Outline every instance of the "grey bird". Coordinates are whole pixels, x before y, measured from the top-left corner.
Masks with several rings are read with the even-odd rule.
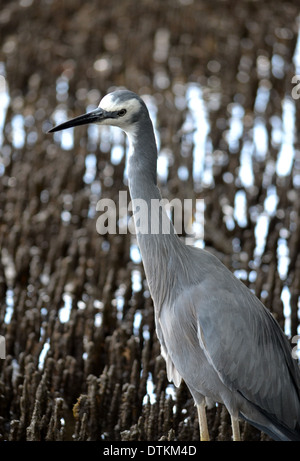
[[[178,386],[183,378],[190,391],[197,407],[201,440],[209,440],[205,407],[218,402],[225,405],[231,416],[233,440],[240,440],[239,418],[243,419],[276,440],[300,440],[300,374],[298,362],[292,356],[291,346],[279,325],[269,311],[252,292],[239,280],[210,252],[185,244],[175,232],[171,223],[168,232],[137,232],[137,238],[148,284],[154,305],[157,336],[160,342],[162,355],[165,359],[168,379]],[[166,211],[158,213],[151,209],[151,201],[155,199],[162,200],[157,184],[157,150],[153,127],[146,104],[137,94],[127,90],[118,90],[104,96],[97,109],[54,127],[51,132],[89,123],[115,126],[124,130],[128,137],[131,151],[128,162],[128,183],[133,206],[133,216],[137,217],[138,204],[141,199],[147,204],[148,222],[169,221]]]

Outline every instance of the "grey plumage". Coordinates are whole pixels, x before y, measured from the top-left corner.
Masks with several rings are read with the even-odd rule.
[[[202,439],[207,438],[203,426],[203,401],[224,403],[232,418],[235,440],[239,437],[235,424],[239,416],[277,440],[300,440],[300,373],[297,361],[292,358],[291,347],[280,327],[271,314],[251,291],[228,270],[218,259],[207,251],[187,246],[178,238],[172,225],[168,234],[137,233],[137,236],[148,284],[154,304],[157,335],[161,345],[162,354],[166,361],[168,377],[178,386],[182,378],[190,390],[198,409]],[[168,219],[165,211],[154,216],[150,205],[152,199],[162,199],[156,183],[157,152],[152,124],[145,103],[134,93],[127,90],[119,90],[104,97],[95,111],[66,122],[51,130],[55,131],[90,122],[120,126],[127,134],[133,151],[129,159],[128,177],[131,197],[134,204],[142,198],[148,205],[148,220]]]

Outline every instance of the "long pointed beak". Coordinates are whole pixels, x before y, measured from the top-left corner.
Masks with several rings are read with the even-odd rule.
[[[105,119],[109,117],[109,113],[100,108],[97,108],[97,109],[88,113],[79,116],[69,120],[56,126],[49,130],[49,133],[58,131],[77,126],[92,123],[100,122]]]

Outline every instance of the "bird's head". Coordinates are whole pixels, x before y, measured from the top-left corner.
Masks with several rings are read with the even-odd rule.
[[[133,92],[126,90],[117,90],[104,96],[100,102],[98,108],[92,111],[74,118],[68,121],[54,127],[48,132],[54,132],[81,125],[92,123],[97,123],[103,125],[109,125],[119,127],[129,134],[134,131],[136,122],[140,119],[143,113],[148,112],[144,103],[140,97]]]

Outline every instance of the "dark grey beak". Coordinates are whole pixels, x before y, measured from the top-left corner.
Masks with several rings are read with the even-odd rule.
[[[58,131],[77,126],[92,123],[100,122],[105,119],[110,117],[110,114],[102,109],[98,108],[95,110],[90,112],[83,115],[81,115],[63,123],[58,125],[53,128],[49,130],[49,133]]]

